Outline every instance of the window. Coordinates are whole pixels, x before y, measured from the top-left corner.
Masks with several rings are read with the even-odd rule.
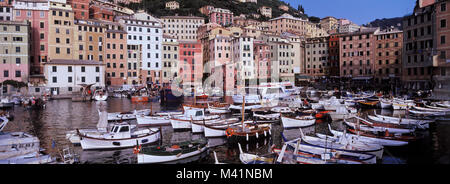
[[[21,58],[16,58],[16,64],[20,64],[21,62]]]
[[[4,70],[4,77],[9,77],[9,71],[8,70]]]
[[[85,72],[85,67],[83,65],[81,68],[81,72]]]
[[[441,11],[446,11],[446,3],[442,3],[441,6]]]
[[[57,77],[52,77],[52,81],[53,83],[57,83]]]
[[[85,76],[81,77],[81,81],[84,83],[85,81],[85,77],[83,77]]]
[[[100,72],[100,67],[96,67],[96,72]],[[115,63],[114,62],[114,64],[115,64]]]
[[[442,35],[441,38],[441,44],[445,44],[446,40],[445,42],[446,38],[445,35]]]
[[[439,27],[444,28],[446,27],[446,19],[442,19],[440,22],[440,24],[441,26]]]
[[[100,77],[96,77],[96,82],[100,82]]]
[[[70,75],[68,78],[68,83],[72,83],[72,77]]]
[[[52,72],[57,72],[57,67],[56,66],[52,66]]]

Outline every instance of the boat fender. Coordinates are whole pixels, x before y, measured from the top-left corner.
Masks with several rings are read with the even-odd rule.
[[[266,131],[264,131],[264,135],[266,138],[267,134],[266,136]]]
[[[183,154],[181,153],[179,153],[175,156],[178,157],[179,157]]]
[[[227,137],[231,137],[234,133],[234,130],[231,128],[227,128],[225,132],[225,133]]]
[[[258,140],[258,132],[256,132],[256,137]]]
[[[140,145],[137,147],[138,146],[134,147],[133,152],[134,154],[138,154],[139,153],[141,149],[141,145]]]
[[[246,136],[246,141],[249,141],[249,138],[247,133]]]

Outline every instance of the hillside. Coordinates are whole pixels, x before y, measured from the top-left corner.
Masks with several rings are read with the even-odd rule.
[[[279,0],[258,0],[258,4],[252,3],[241,3],[235,0],[177,0],[180,4],[180,9],[174,10],[169,10],[165,9],[165,3],[173,0],[143,0],[142,3],[132,3],[128,5],[121,5],[134,10],[144,9],[148,12],[157,17],[177,14],[181,16],[193,15],[194,16],[201,16],[206,17],[199,12],[199,8],[200,8],[206,5],[211,5],[217,8],[222,8],[231,10],[236,17],[242,14],[253,13],[257,13],[258,8],[262,6],[267,6],[272,8],[272,17],[277,17],[285,13],[277,7],[283,4],[289,6],[289,10],[288,13],[294,16],[307,18],[307,15],[302,14],[298,14],[296,9],[292,7],[288,4]],[[269,20],[261,16],[260,20]]]
[[[389,18],[377,19],[363,26],[371,27],[375,27],[386,28],[392,26],[396,27],[400,29],[402,29],[402,21],[403,17],[397,17],[393,18]]]

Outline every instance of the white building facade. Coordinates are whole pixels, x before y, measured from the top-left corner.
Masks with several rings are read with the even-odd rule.
[[[62,95],[67,94],[72,94],[72,92],[79,92],[81,88],[80,84],[87,84],[85,85],[93,84],[93,87],[105,87],[105,66],[99,62],[95,61],[77,60],[69,60],[56,59],[50,61],[52,62],[45,63],[44,72],[45,77],[47,80],[47,84],[46,88],[51,90],[52,94]]]

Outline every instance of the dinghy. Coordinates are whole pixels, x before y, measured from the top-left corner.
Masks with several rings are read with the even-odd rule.
[[[375,116],[369,115],[368,116],[369,119],[376,121],[387,123],[397,124],[406,125],[412,125],[416,127],[421,129],[425,129],[429,127],[429,123],[435,122],[432,120],[427,120],[411,119],[398,117],[393,117],[381,115],[375,113]]]
[[[106,101],[108,97],[108,92],[106,90],[102,89],[98,89],[97,91],[96,89],[93,96],[94,100],[99,101]]]
[[[254,154],[244,153],[242,149],[240,143],[238,143],[238,145],[240,153],[239,157],[241,162],[244,164],[271,164],[275,161],[274,160],[273,158],[269,158],[260,156]]]
[[[376,157],[374,154],[355,152],[350,152],[341,150],[337,150],[333,148],[321,147],[309,144],[302,143],[302,139],[300,138],[295,139],[290,141],[285,140],[284,136],[282,134],[282,138],[286,141],[288,147],[296,149],[295,148],[297,147],[299,151],[306,153],[315,155],[319,157],[329,156],[328,157],[328,159],[334,158],[336,161],[347,164],[352,163],[364,163],[375,164],[376,162]]]
[[[345,138],[352,140],[353,139],[357,141],[358,141],[371,144],[378,144],[384,146],[403,146],[408,144],[408,141],[396,140],[386,139],[370,136],[361,135],[347,134],[344,132],[333,130],[329,124],[328,126],[330,131],[334,136],[338,137],[345,136]]]
[[[331,117],[333,121],[349,118],[356,115],[357,111],[356,109],[352,107],[340,106],[337,109],[336,107],[336,111],[328,112],[328,113]]]
[[[139,116],[136,116],[137,124],[140,125],[146,125],[144,126],[153,125],[163,125],[170,124],[170,118],[167,116],[146,116],[140,115],[142,116],[137,115]]]
[[[318,137],[306,136],[304,135],[302,130],[300,129],[301,141],[301,143],[319,147],[324,148],[338,150],[348,152],[361,153],[368,154],[372,154],[376,156],[380,159],[382,158],[383,150],[383,146],[381,146],[377,144],[371,144],[351,143],[343,139],[339,142],[320,138]]]
[[[175,129],[191,129],[196,132],[203,132],[203,126],[200,127],[195,124],[190,123],[192,122],[196,122],[203,123],[204,120],[207,124],[211,121],[216,121],[220,119],[220,116],[216,115],[205,115],[204,111],[205,110],[196,108],[186,109],[183,115],[179,115],[173,116],[170,118],[170,122],[174,130]]]
[[[136,115],[139,116],[143,116],[141,115],[147,116],[150,114],[151,110],[149,109],[145,109],[141,110],[135,110],[131,112],[118,112],[108,113],[107,120],[110,121],[121,121],[132,120],[136,119]]]
[[[208,102],[207,106],[208,104],[208,112],[211,114],[223,114],[230,113],[229,106],[228,104],[224,105],[220,105],[220,106],[216,104],[217,105],[210,105]]]
[[[204,136],[207,137],[222,137],[227,136],[226,134],[226,130],[231,127],[236,126],[237,126],[241,123],[238,118],[229,118],[231,119],[219,120],[217,122],[206,124],[204,126]]]
[[[282,115],[281,118],[281,120],[283,128],[293,128],[306,127],[314,125],[316,120],[313,116],[292,116]]]
[[[353,118],[345,119],[344,120],[345,124],[353,128],[354,129],[358,129],[362,131],[368,132],[372,132],[377,134],[380,132],[384,133],[385,132],[387,131],[391,133],[398,134],[407,134],[411,133],[415,131],[415,129],[408,129],[387,127],[383,127],[371,125],[370,126],[370,122],[362,120],[360,122],[364,123],[363,124],[359,124],[359,122],[355,122],[355,121],[359,121],[359,119],[354,119],[358,117]]]
[[[155,163],[159,164],[164,163],[170,164],[179,163],[186,163],[196,161],[206,156],[206,152],[208,148],[206,139],[197,139],[199,140],[186,141],[184,142],[168,144],[159,146],[159,145],[152,146],[139,148],[140,147],[136,148],[137,160],[137,164],[144,164]]]

